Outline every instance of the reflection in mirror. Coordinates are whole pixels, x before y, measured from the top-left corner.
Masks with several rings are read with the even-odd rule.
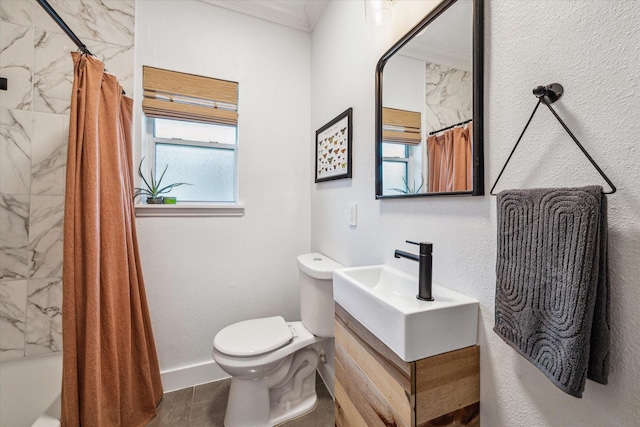
[[[482,144],[482,0],[445,0],[383,56],[378,64],[376,84],[376,116],[377,154],[376,197],[403,197],[452,194],[483,195]]]

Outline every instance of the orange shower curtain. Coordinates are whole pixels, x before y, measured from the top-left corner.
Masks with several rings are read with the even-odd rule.
[[[472,122],[465,127],[452,128],[440,135],[432,135],[427,139],[428,158],[428,192],[468,191],[472,190],[472,170],[471,166],[472,158]]]
[[[103,73],[104,64],[92,57],[73,52],[74,78],[71,104],[65,199],[63,272],[63,347],[62,426],[142,426],[155,416],[155,408],[162,396],[162,387],[140,264],[134,219],[131,133],[132,119],[132,99],[123,96],[121,87],[114,76]]]

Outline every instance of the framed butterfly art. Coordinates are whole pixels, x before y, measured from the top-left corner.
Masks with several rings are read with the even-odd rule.
[[[316,131],[316,164],[315,183],[319,182],[352,177],[352,162],[351,158],[352,138],[352,108],[349,108],[331,121]]]

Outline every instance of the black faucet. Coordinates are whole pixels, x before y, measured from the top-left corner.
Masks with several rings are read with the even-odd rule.
[[[395,258],[403,257],[409,259],[419,262],[419,278],[417,299],[428,301],[433,301],[434,299],[432,295],[432,253],[433,243],[421,242],[419,243],[407,240],[406,242],[412,244],[419,245],[419,255],[412,254],[401,250],[395,250],[394,255]]]

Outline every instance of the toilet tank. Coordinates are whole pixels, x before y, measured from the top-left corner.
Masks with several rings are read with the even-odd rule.
[[[334,304],[332,279],[334,270],[344,266],[319,253],[301,254],[297,259],[300,272],[300,305],[301,319],[305,327],[316,336],[325,337],[334,337]]]

